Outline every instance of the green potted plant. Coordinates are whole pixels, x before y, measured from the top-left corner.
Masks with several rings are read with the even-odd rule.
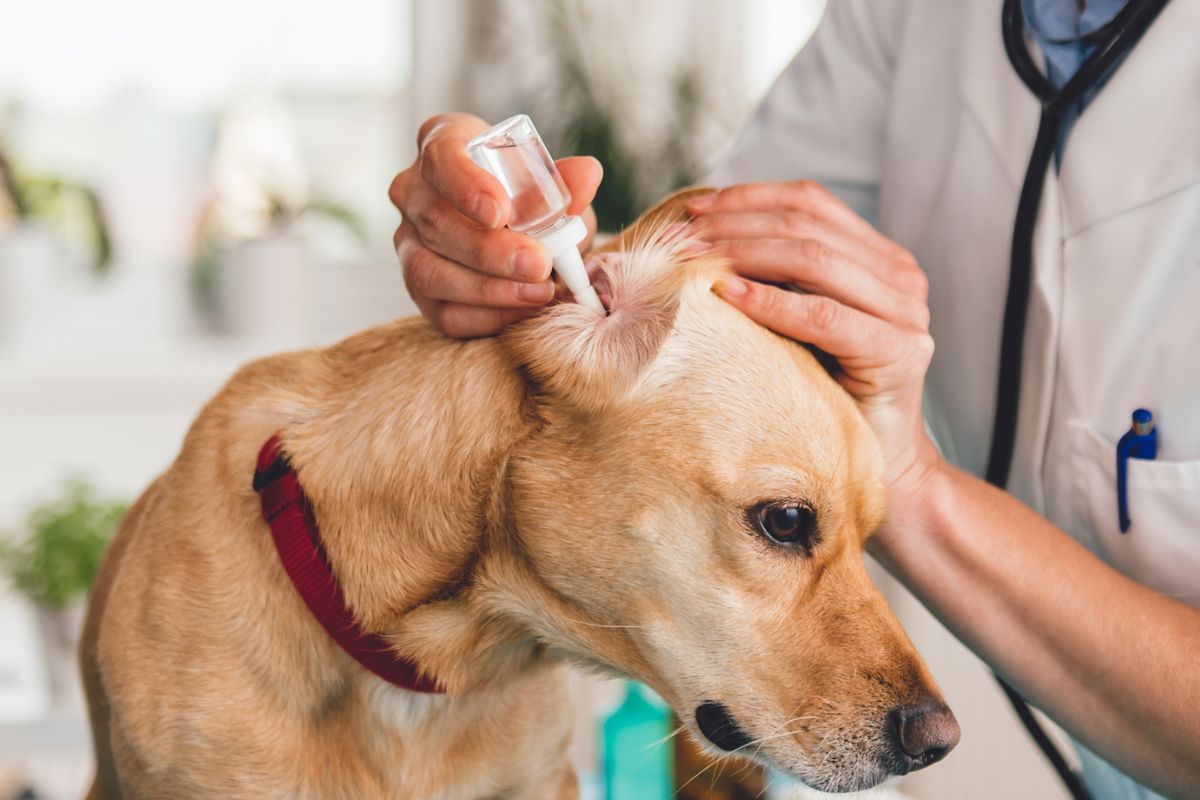
[[[15,541],[0,541],[0,567],[14,589],[30,601],[36,610],[48,665],[52,700],[69,703],[75,694],[75,652],[81,627],[84,603],[104,551],[126,509],[125,504],[99,498],[92,486],[77,477],[67,482],[59,496],[34,508],[28,516],[25,535]]]
[[[71,263],[84,262],[98,276],[106,274],[112,265],[113,249],[98,193],[86,185],[57,176],[43,175],[19,168],[4,152],[0,151],[0,338],[8,338],[36,323],[47,303],[53,302],[58,281]]]

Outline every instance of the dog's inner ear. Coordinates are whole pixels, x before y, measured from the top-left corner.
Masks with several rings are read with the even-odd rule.
[[[635,257],[620,255],[591,265],[598,275],[592,280],[610,312],[605,318],[575,303],[562,302],[503,334],[512,357],[544,391],[563,399],[582,411],[599,411],[614,404],[627,395],[637,379],[652,362],[672,328],[679,303],[679,291],[664,287],[639,286],[627,276],[641,268]]]
[[[610,313],[602,317],[573,302],[560,302],[503,335],[508,347],[518,364],[545,390],[584,411],[599,411],[623,399],[654,359],[674,324],[687,274],[683,263],[699,254],[694,241],[689,239],[684,204],[693,197],[711,190],[701,189],[677,192],[646,213],[616,239],[587,258],[592,281]]]
[[[687,223],[690,218],[685,209],[686,204],[696,198],[716,191],[714,187],[700,186],[681,189],[673,193],[639,216],[637,220],[608,242],[593,249],[592,253],[627,252],[635,249],[638,245],[646,242],[659,231],[669,226]]]

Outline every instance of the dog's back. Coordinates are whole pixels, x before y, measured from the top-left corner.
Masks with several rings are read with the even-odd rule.
[[[373,625],[392,608],[411,606],[452,579],[474,542],[439,542],[436,557],[422,552],[423,516],[472,518],[478,511],[464,487],[476,475],[448,475],[474,456],[482,460],[514,423],[518,401],[503,394],[522,390],[491,341],[461,343],[443,339],[421,320],[406,320],[364,332],[330,348],[271,357],[244,367],[201,412],[175,461],[145,492],[126,516],[102,565],[89,607],[80,654],[96,749],[97,776],[91,797],[337,797],[352,787],[354,797],[396,797],[392,772],[423,772],[430,787],[460,780],[469,761],[500,778],[514,771],[513,747],[525,745],[518,730],[545,730],[549,744],[528,743],[531,758],[544,760],[561,788],[575,780],[565,768],[566,698],[559,669],[536,671],[523,686],[489,696],[479,709],[500,721],[469,732],[470,699],[462,700],[455,718],[428,711],[444,698],[409,697],[361,673],[312,620],[280,566],[251,484],[255,455],[265,440],[279,429],[341,414],[339,442],[296,444],[301,453],[326,449],[320,464],[299,462],[299,470],[315,485],[323,484],[322,471],[359,470],[365,483],[383,483],[383,476],[347,450],[347,441],[389,433],[411,480],[404,493],[424,495],[424,503],[406,505],[396,523],[407,528],[403,550],[329,523],[325,545],[352,593],[357,614]],[[320,498],[330,520],[353,520],[354,514],[331,497]],[[347,572],[383,569],[389,581],[363,582]],[[507,423],[496,425],[495,410],[508,406]],[[436,416],[439,409],[466,416],[452,421]],[[402,453],[407,436],[422,453]],[[351,536],[360,552],[342,557]],[[474,384],[453,380],[455,369]]]

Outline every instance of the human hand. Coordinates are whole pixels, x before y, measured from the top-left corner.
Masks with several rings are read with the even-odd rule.
[[[835,357],[841,369],[835,377],[852,396],[881,442],[892,506],[918,496],[921,488],[941,459],[925,432],[922,411],[923,382],[934,348],[928,329],[927,279],[910,253],[878,232],[827,190],[811,181],[737,185],[688,203],[695,234],[731,261],[739,277],[723,278],[714,291],[756,321],[782,335],[811,344]],[[811,294],[799,294],[760,282],[795,284]]]
[[[463,338],[489,335],[526,316],[553,297],[550,256],[536,240],[505,228],[512,208],[502,184],[468,157],[466,143],[489,126],[482,119],[464,113],[433,116],[422,125],[418,134],[418,154],[413,164],[393,179],[388,195],[403,217],[394,235],[394,244],[404,272],[406,284],[421,313],[446,335]],[[583,215],[594,232],[595,225],[590,206],[603,174],[599,162],[589,157],[571,157],[555,162],[573,198],[567,213]],[[580,244],[582,251],[590,245],[590,239]]]

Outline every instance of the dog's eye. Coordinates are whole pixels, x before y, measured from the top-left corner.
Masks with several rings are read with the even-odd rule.
[[[762,503],[753,509],[751,515],[759,530],[772,541],[780,544],[799,547],[806,551],[810,550],[814,543],[816,524],[815,512],[805,504],[793,501]]]

